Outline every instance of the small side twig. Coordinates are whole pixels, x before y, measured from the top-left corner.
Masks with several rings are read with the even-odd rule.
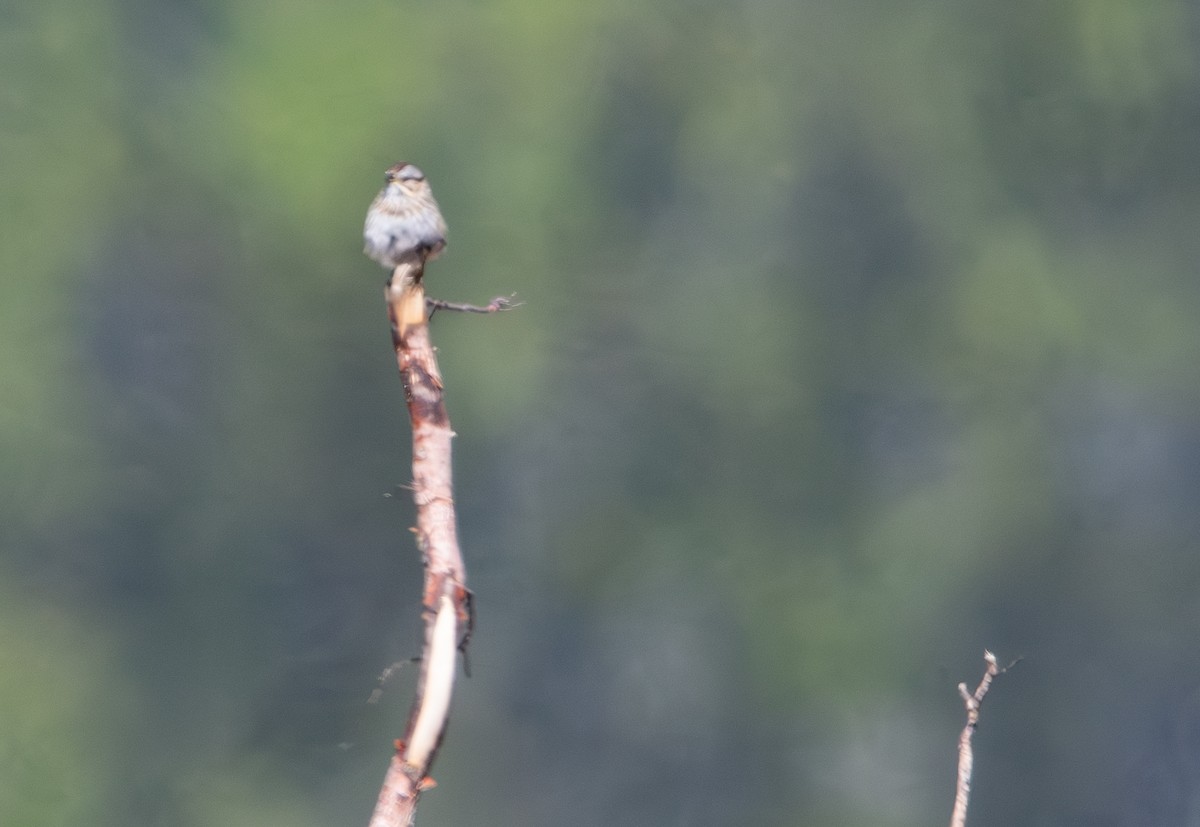
[[[486,314],[504,311],[519,307],[523,303],[515,301],[515,294],[507,297],[502,296],[494,298],[487,305],[481,306],[464,303],[457,303],[426,297],[425,302],[430,311],[430,316],[439,309],[457,312],[465,312]]]
[[[967,722],[960,735],[959,746],[958,774],[954,808],[950,823],[951,827],[965,827],[968,807],[973,768],[973,758],[972,737],[978,725],[981,705],[989,690],[993,679],[1015,665],[1020,659],[1014,661],[1003,668],[999,668],[996,656],[991,652],[985,649],[984,656],[986,667],[985,673],[974,692],[970,692],[965,682],[958,683],[958,691],[963,700],[967,713]]]

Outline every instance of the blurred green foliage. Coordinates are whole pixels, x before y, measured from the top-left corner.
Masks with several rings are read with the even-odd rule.
[[[1144,825],[1194,822],[1200,761],[1200,557],[1200,341],[1197,290],[1200,116],[1196,8],[1176,0],[606,3],[468,0],[320,2],[0,3],[0,480],[0,824],[364,824],[409,702],[411,667],[368,704],[379,673],[417,651],[420,566],[407,529],[407,418],[389,347],[378,268],[359,254],[362,216],[389,163],[415,160],[428,174],[451,226],[450,249],[427,273],[436,296],[476,302],[515,291],[525,305],[498,318],[435,317],[454,428],[461,527],[481,623],[422,824],[931,824],[949,817],[961,707],[953,686],[980,676],[983,647],[1027,659],[995,686],[978,739],[972,825]]]

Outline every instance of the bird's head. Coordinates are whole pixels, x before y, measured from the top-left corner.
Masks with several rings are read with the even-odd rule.
[[[385,176],[387,183],[399,183],[420,182],[425,180],[424,173],[417,167],[411,163],[401,162],[392,166],[386,171]]]

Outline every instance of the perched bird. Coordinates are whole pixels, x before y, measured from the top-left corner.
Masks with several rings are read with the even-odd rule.
[[[369,208],[364,227],[364,253],[389,270],[393,270],[404,260],[412,261],[414,255],[420,264],[437,256],[445,248],[447,228],[424,174],[418,167],[409,163],[398,163],[387,170],[385,176],[386,183]]]

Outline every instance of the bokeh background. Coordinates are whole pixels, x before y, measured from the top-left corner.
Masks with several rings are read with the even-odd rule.
[[[972,826],[1200,824],[1200,159],[1200,7],[1180,0],[500,1],[44,0],[0,3],[0,824],[11,825],[364,825],[407,711],[415,668],[401,665],[377,693],[383,670],[418,653],[420,568],[409,530],[409,430],[382,303],[383,271],[361,255],[361,221],[389,163],[411,159],[426,170],[451,226],[451,246],[426,276],[435,296],[474,303],[515,292],[525,306],[502,316],[434,318],[453,423],[462,539],[478,607],[478,629],[421,825],[929,825],[948,821],[962,708],[955,684],[980,678],[983,648],[1024,661],[993,688],[978,738]]]

